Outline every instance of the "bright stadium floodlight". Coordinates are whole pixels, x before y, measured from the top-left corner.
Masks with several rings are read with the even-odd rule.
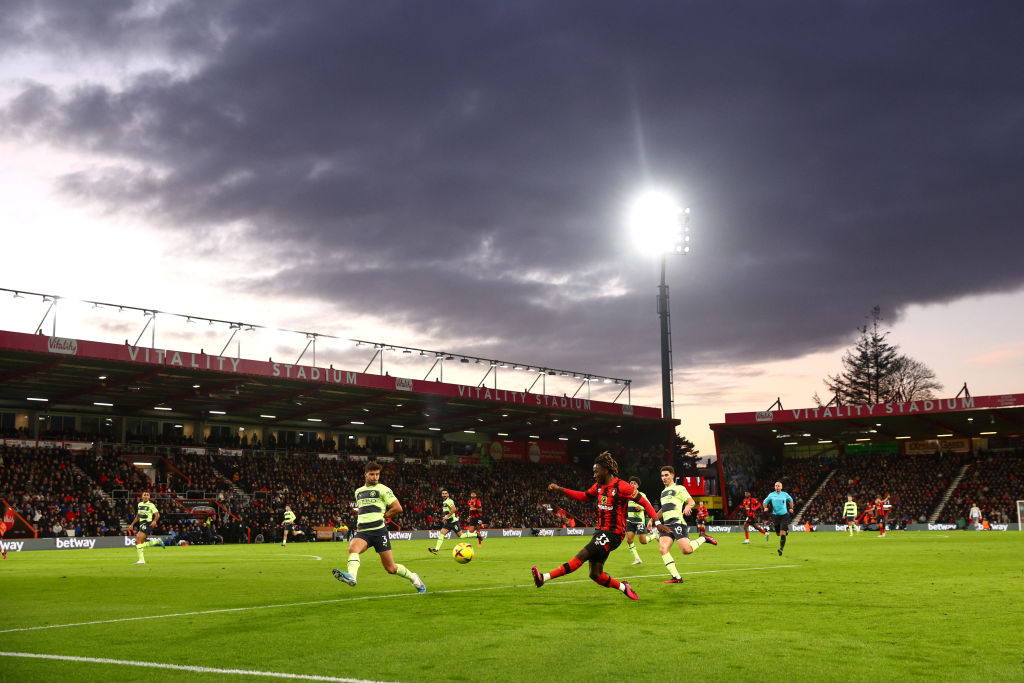
[[[684,243],[684,215],[689,210],[681,208],[672,196],[661,190],[651,189],[640,194],[630,206],[628,218],[628,227],[635,245],[641,252],[651,255],[661,255],[667,253],[683,253],[689,249]]]
[[[660,189],[649,189],[639,194],[628,209],[627,227],[637,248],[644,254],[659,256],[661,278],[657,300],[661,337],[661,373],[662,377],[663,419],[672,419],[673,389],[671,355],[671,328],[669,308],[669,290],[666,280],[666,258],[668,254],[683,255],[689,254],[689,208],[682,208],[670,194]]]

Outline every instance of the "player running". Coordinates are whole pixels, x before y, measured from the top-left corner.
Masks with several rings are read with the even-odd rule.
[[[390,574],[395,574],[410,581],[419,594],[426,593],[426,588],[419,576],[402,565],[395,563],[385,521],[402,514],[402,506],[390,488],[380,483],[381,465],[375,461],[369,461],[364,467],[364,486],[355,490],[355,499],[358,510],[357,533],[350,543],[347,567],[347,573],[337,569],[332,570],[334,577],[350,586],[356,586],[360,564],[360,555],[372,546],[378,554],[385,570]]]
[[[888,494],[884,499],[877,495],[875,501],[871,504],[872,514],[877,522],[879,530],[879,538],[884,537],[886,532],[885,526],[885,522],[888,511],[891,507]]]
[[[698,503],[696,510],[696,522],[697,528],[701,536],[706,536],[706,523],[709,513],[704,501]]]
[[[156,526],[160,516],[158,509],[150,500],[150,492],[143,492],[140,501],[137,506],[137,512],[129,527],[129,533],[137,526],[138,530],[136,534],[136,547],[138,558],[136,565],[142,565],[146,564],[143,547],[154,545],[164,548],[165,544],[161,538],[157,536],[152,540],[147,540],[147,536]]]
[[[619,590],[632,600],[640,599],[627,581],[620,581],[604,573],[604,565],[610,553],[620,545],[626,527],[627,503],[631,500],[639,502],[652,518],[655,513],[653,506],[629,483],[617,477],[618,465],[609,452],[605,451],[596,458],[593,467],[595,483],[586,492],[573,490],[551,483],[548,488],[553,491],[560,491],[574,500],[596,499],[599,517],[595,532],[591,540],[568,562],[542,575],[534,565],[531,569],[535,584],[539,588],[547,581],[575,571],[585,562],[589,562],[589,577],[601,586]]]
[[[464,533],[469,533],[463,531],[459,523],[459,517],[455,502],[450,496],[447,489],[441,491],[442,506],[444,513],[442,521],[442,528],[438,531],[437,542],[434,548],[427,548],[433,554],[437,554],[441,548],[447,534],[451,532],[457,537],[461,539]],[[481,536],[477,534],[478,542]]]
[[[470,527],[466,533],[475,533],[478,541],[478,546],[482,546],[483,539],[482,530],[484,526],[482,515],[482,502],[477,496],[476,492],[471,492],[467,505],[469,509],[468,519]]]
[[[661,507],[652,520],[652,526],[657,526],[660,533],[659,548],[663,562],[672,576],[663,583],[683,583],[683,579],[677,569],[671,551],[673,540],[684,555],[693,554],[705,541],[714,547],[718,541],[704,533],[692,542],[689,538],[687,523],[684,518],[692,512],[694,505],[694,500],[683,486],[675,482],[674,467],[666,465],[661,468],[661,477],[664,488],[661,494]],[[659,518],[663,521],[658,523]]]
[[[860,530],[856,523],[858,512],[858,508],[857,504],[854,500],[852,494],[847,494],[847,500],[844,504],[843,511],[843,515],[847,528],[848,533],[851,537],[854,533],[854,529],[859,534]]]
[[[757,512],[762,507],[760,501],[751,495],[751,491],[747,490],[740,507],[744,510],[745,518],[743,525],[745,536],[744,544],[749,544],[749,530],[752,525],[759,533],[763,533],[767,542],[769,538],[769,530],[761,528],[756,520]]]
[[[294,534],[294,523],[296,518],[295,514],[291,509],[290,505],[286,505],[285,508],[282,526],[283,526],[283,530],[282,547],[286,546],[288,535],[290,533]]]
[[[774,491],[767,496],[763,503],[763,507],[771,512],[773,519],[773,524],[776,534],[780,536],[780,545],[777,555],[782,556],[786,542],[790,517],[792,515],[794,502],[790,494],[783,491],[782,482],[776,481],[774,487]]]
[[[634,558],[632,564],[637,565],[643,563],[634,544],[634,538],[639,537],[640,544],[647,544],[647,537],[648,527],[645,518],[643,501],[649,502],[645,495],[640,491],[641,481],[638,477],[634,476],[629,479],[629,483],[639,492],[641,502],[631,499],[628,503],[626,534],[627,545]]]

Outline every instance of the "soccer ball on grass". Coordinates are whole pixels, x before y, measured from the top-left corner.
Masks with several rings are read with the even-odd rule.
[[[471,545],[467,543],[458,543],[453,550],[453,557],[455,561],[461,564],[465,564],[471,561],[474,556],[474,551]]]

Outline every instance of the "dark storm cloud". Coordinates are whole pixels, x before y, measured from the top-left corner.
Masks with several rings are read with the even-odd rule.
[[[282,270],[277,277],[245,283],[253,290],[319,297],[353,313],[375,313],[428,330],[451,346],[496,338],[509,341],[494,353],[612,373],[656,367],[655,268],[626,251],[621,222],[624,202],[646,173],[678,189],[694,209],[695,254],[669,264],[678,364],[792,357],[845,341],[875,303],[893,320],[905,306],[1021,287],[1024,272],[1009,255],[1022,253],[1021,148],[1024,132],[1017,30],[1024,15],[1015,3],[752,3],[725,8],[695,3],[336,3],[314,6],[244,3],[180,3],[150,14],[112,3],[15,4],[0,22],[0,40],[16,49],[36,49],[57,34],[64,53],[85,57],[152,52],[187,67],[185,73],[149,71],[121,88],[89,82],[69,91],[30,81],[1,114],[4,130],[122,160],[62,179],[64,191],[113,207],[138,210],[194,238],[226,222],[242,222]],[[592,295],[617,276],[627,296]],[[637,147],[636,123],[642,126],[645,155]]]

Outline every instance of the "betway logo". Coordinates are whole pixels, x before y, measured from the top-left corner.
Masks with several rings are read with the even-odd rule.
[[[733,527],[729,526],[708,525],[707,530],[717,533],[730,533],[733,531]]]
[[[570,527],[566,529],[566,535],[584,535],[584,528],[574,528]]]
[[[991,524],[991,530],[1006,531],[1010,528],[1008,524]]]
[[[928,530],[933,531],[944,531],[957,529],[955,524],[928,524]]]
[[[0,548],[2,548],[4,552],[11,551],[18,552],[22,551],[25,542],[14,541],[6,542],[0,541]]]
[[[390,540],[411,540],[412,536],[411,532],[389,532],[389,536]]]
[[[54,337],[49,337],[48,342],[48,348],[49,352],[64,355],[77,355],[77,340],[68,338]]]
[[[522,529],[502,529],[502,533],[503,537],[522,537]]]
[[[134,547],[136,544],[135,540],[135,536],[125,536],[121,538],[123,538],[125,547]]]
[[[554,536],[554,529],[539,529],[537,535],[540,536]]]
[[[92,538],[69,538],[65,539],[57,538],[55,540],[57,549],[69,549],[86,548],[91,549],[95,546],[96,539]]]

